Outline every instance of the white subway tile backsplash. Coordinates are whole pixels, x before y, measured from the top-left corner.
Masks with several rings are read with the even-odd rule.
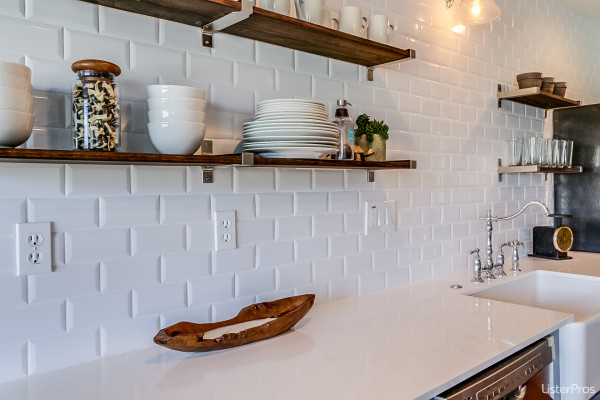
[[[173,283],[164,283],[160,285],[135,288],[132,294],[132,305],[133,317],[144,316],[183,308],[187,307],[187,284],[184,282],[177,282]]]
[[[293,193],[275,193],[271,194],[267,193],[262,193],[256,195],[257,216],[262,218],[284,216],[293,214]]]
[[[282,192],[307,191],[312,190],[312,174],[311,170],[305,169],[276,169],[276,185],[277,191]]]
[[[323,191],[328,190],[326,191],[344,190],[344,170],[313,170],[313,189]]]
[[[165,48],[161,46],[135,42],[131,42],[131,70],[149,73],[158,74],[162,76],[182,78],[186,77],[186,53],[182,50],[177,50]]]
[[[205,55],[194,53],[188,53],[188,77],[196,81],[205,82],[213,84],[227,84],[232,85],[234,81],[234,65],[233,61],[218,59]]]
[[[67,309],[68,331],[77,331],[94,328],[100,325],[105,325],[128,320],[132,317],[131,291],[127,290],[87,296],[71,298],[67,300]]]
[[[28,303],[41,303],[59,299],[80,296],[89,293],[98,293],[99,289],[99,264],[94,262],[90,263],[58,267],[51,273],[39,274],[28,276]]]
[[[254,269],[255,265],[255,246],[245,246],[230,250],[217,252],[213,253],[213,275],[224,274],[246,270]]]
[[[6,327],[10,326],[11,330],[3,330],[0,334],[0,338],[3,344],[18,343],[24,338],[33,339],[41,338],[65,332],[66,325],[65,306],[65,301],[56,301],[32,305],[25,307],[17,307],[0,309],[0,316]]]
[[[276,290],[288,289],[309,284],[312,282],[312,267],[311,263],[303,263],[299,264],[296,264],[284,266],[278,266],[276,269]]]
[[[215,110],[219,111],[248,114],[254,114],[255,110],[254,96],[255,92],[254,91],[241,88],[235,88],[228,86],[214,85],[213,83],[211,91],[211,101],[208,107]]]
[[[271,267],[289,264],[294,261],[294,245],[293,241],[280,241],[278,242],[258,244],[256,248],[257,267],[262,268],[267,267]]]
[[[260,269],[256,271],[244,271],[235,273],[236,289],[236,297],[243,297],[255,295],[257,293],[263,293],[275,290],[275,268],[268,268],[266,269]]]
[[[294,67],[294,52],[293,50],[270,44],[261,42],[255,42],[256,50],[256,63],[274,68],[292,70]]]
[[[122,195],[130,193],[131,180],[130,175],[130,166],[125,165],[111,166],[104,166],[101,170],[92,165],[73,165],[65,165],[64,177],[67,196],[89,196],[112,195]]]
[[[0,352],[3,356],[3,361],[0,365],[0,382],[5,382],[24,377],[28,374],[28,342],[23,342],[21,343],[17,343],[3,344],[0,348]]]
[[[69,264],[90,261],[103,261],[107,259],[114,259],[126,257],[130,255],[130,234],[129,229],[123,228],[114,228],[112,229],[102,229],[67,232],[65,234],[65,262]],[[110,252],[105,251],[110,247]]]
[[[32,340],[30,344],[30,358],[33,362],[30,366],[30,373],[41,373],[56,369],[83,363],[93,360],[99,357],[97,350],[99,346],[99,337],[97,329],[88,329],[88,330],[59,335]],[[73,352],[73,348],[81,349]]]
[[[313,237],[326,237],[334,235],[340,235],[344,233],[344,214],[328,214],[324,215],[313,216],[312,226],[313,230]]]
[[[42,164],[28,164],[22,165],[6,163],[0,164],[0,185],[3,198],[20,198],[43,197],[60,197],[64,196],[65,187],[64,176],[64,166],[60,165]]]
[[[49,199],[30,199],[27,203],[27,208],[28,222],[40,222],[53,221],[53,231],[82,230],[97,228],[99,224],[99,203],[97,198],[81,198],[63,199],[51,198]]]
[[[213,37],[213,42],[212,55],[219,58],[233,59],[238,61],[255,62],[255,41],[237,36],[220,33],[216,33]]]
[[[311,75],[325,77],[329,76],[329,65],[327,58],[303,52],[299,51],[295,51],[295,71],[298,72]]]
[[[160,196],[160,223],[163,224],[189,223],[211,221],[211,200],[209,195],[168,195],[166,196]]]
[[[270,192],[275,191],[275,170],[271,168],[266,168],[258,170],[251,168],[240,167],[234,169],[234,191],[240,193]]]
[[[322,259],[327,257],[328,251],[328,242],[327,238],[316,238],[314,239],[304,239],[296,240],[294,245],[295,249],[295,258],[296,262],[310,261]]]
[[[131,230],[131,236],[132,240],[131,247],[133,256],[160,254],[182,251],[186,249],[186,227],[182,224],[176,225],[164,225],[156,226],[136,227]]]
[[[131,182],[132,194],[137,195],[160,194],[185,194],[187,181],[186,168],[177,166],[165,168],[154,166],[145,166],[135,165],[131,167]]]
[[[159,224],[159,196],[108,196],[100,198],[100,227],[124,227],[140,225]]]
[[[234,85],[237,87],[257,90],[266,91],[275,91],[275,71],[271,68],[250,64],[235,62],[234,65]]]
[[[26,276],[15,276],[14,272],[0,272],[0,308],[4,309],[5,308],[16,307],[24,305],[27,303],[27,291],[28,289]]]
[[[159,40],[158,35],[159,29],[158,20],[137,14],[122,11],[106,7],[99,6],[99,32],[103,35],[110,36],[132,40],[157,44]]]
[[[325,260],[315,261],[312,263],[313,267],[313,276],[316,283],[322,282],[326,282],[337,279],[340,279],[344,277],[344,258],[342,257]]]
[[[359,294],[363,294],[377,291],[385,289],[386,285],[386,276],[384,271],[376,272],[363,274],[358,277],[359,281]]]
[[[134,288],[139,286],[154,285],[160,283],[160,257],[156,256],[144,256],[146,257],[124,258],[119,260],[103,261],[100,265],[100,287],[102,292],[109,291],[116,291]]]
[[[312,217],[307,215],[308,216],[296,216],[277,218],[276,223],[276,232],[275,236],[276,240],[287,240],[308,238],[312,236]]]
[[[16,17],[21,17],[25,15],[25,0],[4,0],[0,5],[0,14],[5,15]]]
[[[238,221],[237,232],[237,240],[238,246],[243,246],[273,241],[275,237],[275,220],[271,219],[261,218],[262,219],[242,220]]]
[[[203,250],[199,251],[190,251],[166,254],[161,256],[161,282],[170,282],[179,281],[201,276],[208,276],[211,272],[212,257],[210,250]]]
[[[148,347],[148,338],[152,337],[159,331],[159,316],[152,315],[144,318],[137,318],[131,321],[103,326],[100,333],[101,341],[101,356],[110,356],[128,352],[135,349]]]
[[[18,38],[18,40],[4,40],[2,46],[3,51],[29,55],[30,56],[41,57],[56,60],[63,60],[64,50],[63,44],[64,36],[63,28],[55,26],[24,19],[0,16],[0,36],[7,38]]]
[[[114,63],[123,69],[130,69],[130,40],[110,38],[94,33],[88,33],[65,27],[64,32],[64,56],[65,60],[72,62],[83,59],[100,59]],[[42,57],[49,57],[44,55],[39,54]],[[75,76],[73,73],[73,80]]]
[[[340,280],[334,280],[330,282],[331,292],[331,299],[332,301],[344,298],[349,297],[357,296],[359,292],[358,289],[358,278],[356,277],[349,278]]]
[[[312,98],[312,79],[311,75],[298,73],[280,69],[276,69],[276,89],[278,93],[293,94],[301,98]]]
[[[324,192],[302,192],[294,194],[294,214],[296,215],[319,214],[326,213],[328,208],[327,197],[328,199],[328,194]]]
[[[98,7],[92,4],[70,0],[58,0],[50,2],[43,0],[25,0],[25,15],[27,19],[34,21],[38,21],[56,25],[74,28],[84,31],[98,32]]]
[[[193,279],[189,281],[189,290],[190,306],[196,306],[220,302],[233,299],[235,295],[235,280],[233,274],[225,274],[212,277],[205,277]]]
[[[202,46],[202,32],[199,28],[165,20],[158,20],[159,40],[159,44],[164,47],[181,49],[198,53],[210,54],[210,48]]]

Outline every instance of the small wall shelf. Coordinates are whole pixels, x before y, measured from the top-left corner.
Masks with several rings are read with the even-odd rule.
[[[365,66],[368,68],[368,74],[372,76],[372,69],[378,66],[397,62],[404,59],[416,58],[414,50],[397,48],[311,23],[256,7],[247,6],[248,0],[241,2],[230,0],[109,0],[80,0],[117,9],[203,28],[203,44],[212,48],[212,33],[216,31],[251,39]]]
[[[253,153],[248,153],[225,155],[176,155],[141,153],[107,152],[26,149],[0,149],[0,162],[58,163],[71,164],[96,164],[173,165],[200,166],[205,168],[204,181],[208,183],[212,182],[212,167],[217,166],[277,167],[282,168],[303,168],[358,169],[367,170],[367,181],[372,182],[374,178],[373,170],[390,169],[416,169],[416,161],[412,160],[386,161],[364,161],[313,159],[282,159],[255,157]]]
[[[498,92],[497,96],[498,102],[498,106],[500,109],[502,100],[507,100],[518,103],[543,109],[545,110],[559,108],[575,106],[578,106],[582,103],[579,101],[571,100],[560,96],[541,91],[541,89],[536,87],[532,88],[518,89],[507,91],[502,91],[501,85],[498,85]]]
[[[545,167],[538,165],[509,166],[501,166],[501,161],[499,158],[498,163],[498,181],[501,182],[502,180],[502,174],[523,173],[537,173],[550,174],[548,173],[557,174],[557,173],[564,174],[568,174],[579,173],[583,172],[583,168],[580,166],[565,167],[561,168],[555,167]]]

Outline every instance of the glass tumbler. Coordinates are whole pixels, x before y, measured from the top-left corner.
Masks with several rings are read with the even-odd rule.
[[[542,139],[541,140],[541,157],[540,161],[541,165],[546,167],[552,165],[552,139],[548,138],[544,138]]]
[[[514,139],[510,141],[509,142],[510,164],[511,166],[521,165],[521,157],[523,145],[523,143],[522,139]]]
[[[553,139],[552,148],[553,148],[552,153],[552,159],[553,157],[552,166],[554,167],[558,167],[558,168],[562,167],[561,152],[561,141],[556,139]]]
[[[531,165],[531,151],[530,140],[527,138],[523,139],[518,139],[523,142],[521,157],[521,165]]]
[[[573,141],[566,141],[565,153],[565,157],[564,162],[565,166],[569,168],[572,167],[573,146]]]

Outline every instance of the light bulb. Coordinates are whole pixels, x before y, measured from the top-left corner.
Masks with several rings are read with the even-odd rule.
[[[481,8],[479,2],[480,1],[475,1],[475,2],[471,10],[471,14],[472,13],[474,17],[478,17],[481,12]]]

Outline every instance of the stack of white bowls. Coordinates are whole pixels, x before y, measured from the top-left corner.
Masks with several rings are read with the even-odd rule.
[[[172,85],[149,85],[147,89],[149,111],[148,115],[149,119],[148,128],[151,141],[157,150],[163,154],[171,154],[190,155],[195,153],[200,148],[205,132],[206,109],[205,91],[195,87]]]
[[[33,101],[31,79],[31,70],[26,66],[19,64],[7,62],[0,62],[0,147],[16,147],[27,141],[31,134],[33,126]]]

